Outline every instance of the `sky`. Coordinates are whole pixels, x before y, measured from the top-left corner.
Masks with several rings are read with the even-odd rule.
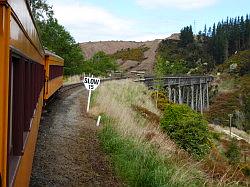
[[[63,25],[70,34],[75,38],[76,42],[101,41],[115,40],[134,41],[144,41],[158,39],[163,39],[174,33],[178,33],[184,26],[192,25],[194,33],[198,33],[199,30],[203,31],[205,23],[209,27],[227,17],[245,16],[246,14],[250,14],[250,0],[166,0],[47,0],[48,4],[52,5],[56,17],[61,25]]]

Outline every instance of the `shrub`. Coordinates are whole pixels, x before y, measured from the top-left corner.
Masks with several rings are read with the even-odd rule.
[[[135,48],[129,49],[131,48],[123,49],[118,51],[112,55],[109,55],[113,58],[118,59],[122,59],[124,61],[131,60],[141,62],[144,60],[145,60],[144,52],[145,52],[150,49],[149,48],[144,46],[140,46],[142,47]]]
[[[250,50],[243,50],[245,51],[241,51],[236,54],[232,55],[226,62],[224,67],[228,69],[229,69],[230,65],[235,64],[236,66],[233,72],[231,73],[239,74],[241,76],[245,75],[250,73]]]
[[[243,166],[241,166],[242,171],[246,176],[250,176],[250,163],[246,163],[248,164],[244,164]]]
[[[232,139],[230,142],[227,152],[225,154],[228,159],[230,164],[235,164],[239,163],[240,159],[240,153],[241,155],[239,147],[237,145],[237,141],[236,139]]]
[[[219,141],[221,137],[221,133],[216,132],[214,131],[210,131],[210,133],[211,137],[215,140],[218,140]]]
[[[164,111],[165,108],[168,103],[169,105],[169,101],[165,94],[161,91],[158,91],[158,94],[157,91],[155,91],[151,93],[151,97],[157,104],[157,108],[162,111]]]
[[[209,137],[209,132],[208,128],[207,123],[200,114],[194,111],[186,105],[182,105],[172,104],[171,105],[167,105],[164,111],[164,115],[161,121],[161,128],[181,147],[186,150],[197,158],[201,158],[208,153],[210,148]]]
[[[205,114],[208,120],[212,122],[215,122],[222,125],[229,126],[229,119],[228,114],[231,114],[238,110],[241,111],[241,109],[239,105],[240,101],[238,97],[237,93],[234,93],[231,92],[227,93],[221,93],[218,95],[217,95],[209,109]]]

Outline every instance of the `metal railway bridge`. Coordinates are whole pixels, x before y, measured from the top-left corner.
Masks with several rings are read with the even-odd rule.
[[[157,89],[157,87],[162,86],[166,89],[167,89],[168,93],[169,100],[175,103],[183,104],[184,103],[188,105],[193,109],[202,113],[203,113],[203,111],[209,108],[209,87],[212,81],[213,81],[213,77],[211,76],[169,76],[167,77],[158,78],[152,77],[145,77],[144,79],[140,79],[140,81],[145,83],[149,88],[153,89]]]

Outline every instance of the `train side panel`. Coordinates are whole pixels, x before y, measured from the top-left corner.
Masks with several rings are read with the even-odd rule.
[[[58,56],[51,53],[47,51],[46,54],[45,63],[46,71],[46,75],[45,90],[44,99],[47,100],[63,85],[63,70],[64,60]]]
[[[42,109],[43,102],[44,80],[44,52],[33,20],[26,0],[10,0],[9,4],[11,8],[10,27],[10,44],[8,48],[10,49],[10,59],[8,63],[10,71],[9,87],[10,93],[9,105],[10,109],[9,115],[9,124],[8,133],[9,137],[4,141],[9,149],[5,152],[8,156],[8,175],[7,182],[2,184],[5,186],[16,186],[20,187],[24,186],[28,186],[32,168],[32,164]]]
[[[39,45],[34,44],[32,38],[29,38],[28,35],[27,30],[32,29],[30,28],[22,28],[22,24],[14,14],[13,13],[11,17],[10,28],[11,28],[10,35],[11,36],[10,41],[11,48],[15,49],[18,52],[27,57],[31,59],[35,62],[42,64],[44,64],[44,53],[42,49],[40,48],[41,44]]]
[[[9,63],[8,65],[9,57],[9,35],[10,27],[9,22],[10,18],[11,10],[6,1],[0,0],[0,86],[0,140],[0,186],[6,186],[7,182],[8,173],[7,172],[7,157],[8,155],[6,154],[8,149],[7,143],[8,131],[8,112],[9,108],[8,106],[9,84]]]
[[[54,93],[62,87],[63,83],[63,76],[62,76],[55,78],[49,81],[48,84],[47,91],[48,89],[48,91],[44,99],[46,100],[50,98]]]
[[[34,23],[34,21],[30,11],[29,6],[27,6],[27,0],[8,0],[8,2],[12,8],[13,16],[14,17],[18,18],[18,22],[20,22],[22,26],[25,31],[26,39],[27,37],[30,41],[31,42],[27,42],[24,46],[20,46],[19,44],[18,48],[23,50],[27,52],[27,50],[30,50],[29,45],[31,44],[36,50],[38,52],[42,54],[44,53],[43,48],[40,41],[36,27]],[[15,43],[15,41],[21,41],[17,38],[21,37],[18,35],[23,33],[18,32],[18,31],[14,33],[15,29],[11,29],[12,33],[12,42]],[[31,55],[35,53],[33,50],[31,53],[28,54],[33,56],[33,58],[37,58],[36,57],[35,55]],[[35,60],[38,61],[39,59]]]
[[[29,186],[30,177],[32,169],[32,163],[34,155],[36,142],[37,138],[40,121],[41,114],[42,110],[43,102],[43,92],[41,92],[39,98],[39,99],[36,110],[37,110],[34,115],[34,118],[32,119],[32,123],[29,135],[29,138],[26,143],[24,153],[21,160],[18,171],[15,178],[14,185],[12,186],[19,187],[25,187]]]

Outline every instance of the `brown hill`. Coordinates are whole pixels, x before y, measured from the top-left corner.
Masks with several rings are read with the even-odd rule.
[[[160,39],[155,39],[157,40],[141,42],[129,41],[108,41],[90,42],[80,43],[80,46],[84,54],[87,59],[91,58],[96,52],[101,51],[105,52],[106,54],[110,54],[110,55],[122,50],[141,48],[141,47],[149,49],[145,51],[144,52],[144,60],[140,60],[136,61],[132,60],[131,59],[127,60],[118,59],[117,62],[120,66],[121,70],[126,71],[124,72],[137,71],[145,71],[147,75],[148,74],[152,74],[153,72],[154,67],[156,59],[156,51],[160,42],[163,41]],[[180,33],[175,33],[170,36],[166,39],[173,40],[179,40],[180,36]]]
[[[156,51],[161,40],[156,40],[143,42],[125,41],[110,41],[90,42],[82,43],[80,44],[81,48],[87,59],[91,58],[95,53],[99,51],[103,51],[107,54],[113,54],[123,49],[127,49],[130,48],[130,49],[142,47],[146,47],[149,49],[148,50],[144,52],[144,56],[145,58],[146,59],[141,62],[137,61],[126,60],[128,61],[117,60],[117,63],[121,65],[121,69],[128,72],[133,71],[144,71],[148,74],[152,74],[153,72],[153,68],[155,63],[155,59]]]

